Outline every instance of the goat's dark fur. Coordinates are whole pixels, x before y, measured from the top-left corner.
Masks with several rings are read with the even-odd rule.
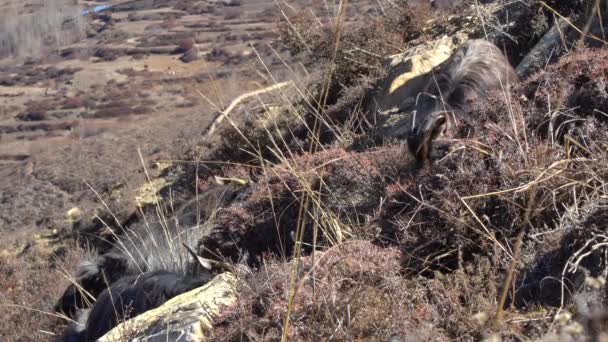
[[[126,274],[131,273],[128,268],[129,262],[123,254],[113,250],[105,254],[98,256],[93,262],[87,261],[81,263],[75,275],[77,284],[70,284],[66,289],[61,297],[55,306],[55,311],[64,313],[69,317],[73,317],[82,309],[90,307],[93,299],[98,297],[103,290]],[[94,298],[88,298],[84,291]]]
[[[434,69],[428,76],[428,81],[416,101],[416,109],[413,115],[413,123],[407,138],[409,149],[416,157],[421,162],[430,158],[433,140],[456,124],[457,117],[467,110],[466,105],[467,101],[481,101],[486,92],[497,89],[506,89],[510,85],[518,82],[518,77],[507,59],[497,46],[485,40],[470,40],[454,52],[449,59]]]
[[[83,330],[72,328],[67,330],[63,337],[63,341],[70,342],[80,341],[84,342],[95,341],[121,322],[162,305],[171,298],[201,286],[210,280],[211,274],[200,275],[193,277],[166,271],[155,271],[142,274],[124,277],[115,282],[109,289],[105,289],[98,297],[94,307],[90,311]]]
[[[205,233],[205,228],[197,225],[198,217],[208,217],[215,208],[234,199],[238,192],[229,186],[212,186],[208,191],[185,203],[174,215],[172,222],[163,226],[159,223],[144,226],[140,225],[122,234],[111,250],[88,261],[81,264],[75,276],[75,284],[70,285],[56,304],[55,310],[73,318],[81,314],[95,302],[92,308],[84,331],[74,326],[68,327],[61,341],[89,341],[101,336],[120,321],[156,307],[173,297],[207,282],[212,276],[210,271],[200,266],[200,262],[194,258],[182,245],[196,245],[198,241]],[[124,310],[130,306],[132,311],[127,314]]]

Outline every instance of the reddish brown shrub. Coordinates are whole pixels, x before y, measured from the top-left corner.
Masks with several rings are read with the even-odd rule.
[[[301,193],[313,189],[319,194],[324,210],[353,229],[357,236],[373,236],[366,228],[368,218],[376,210],[384,191],[382,180],[372,160],[366,154],[351,154],[342,149],[335,148],[314,154],[305,153],[290,161],[288,165],[278,165],[274,168],[269,169],[267,174],[257,182],[243,202],[236,206],[220,211],[217,216],[217,227],[201,243],[210,254],[220,255],[237,261],[246,250],[249,258],[248,262],[255,264],[261,260],[262,255],[269,253],[276,255],[291,255],[296,228],[300,220]],[[326,221],[319,221],[318,245],[327,244],[323,231],[331,231]],[[305,227],[305,242],[312,244],[314,232],[311,224]]]
[[[416,7],[416,13],[404,2],[400,2],[395,8],[391,8],[387,15],[379,18],[371,17],[361,17],[354,23],[345,23],[340,34],[340,45],[333,66],[331,62],[334,52],[334,43],[336,36],[336,27],[326,24],[320,27],[318,21],[308,10],[292,16],[289,23],[283,21],[279,25],[279,30],[282,43],[295,55],[304,53],[307,64],[315,64],[315,68],[324,70],[333,69],[332,91],[339,92],[342,87],[348,87],[354,84],[360,77],[372,74],[380,69],[386,56],[399,52],[396,47],[401,46],[406,42],[421,35],[422,24],[430,15],[429,8],[424,6]]]
[[[57,250],[62,255],[58,260],[43,247],[44,242],[29,241],[21,253],[15,254],[15,246],[3,245],[1,249],[0,270],[3,275],[0,280],[0,313],[4,318],[0,324],[0,338],[4,341],[40,341],[53,340],[53,334],[59,334],[68,323],[54,316],[53,308],[56,300],[69,282],[64,276],[64,270],[73,269],[84,254],[82,250],[74,245]]]
[[[133,113],[133,108],[128,105],[121,105],[117,104],[112,106],[105,106],[97,110],[93,114],[93,118],[105,118],[120,117],[127,116]]]
[[[143,105],[139,106],[137,106],[132,109],[133,114],[141,115],[144,114],[149,114],[154,112],[154,109],[151,107]]]
[[[161,28],[166,29],[171,29],[176,27],[177,25],[177,21],[174,15],[170,15],[169,17],[164,20],[163,21],[160,25]]]
[[[61,108],[64,109],[74,109],[84,107],[85,103],[85,102],[82,98],[75,96],[73,97],[69,97],[64,100],[62,105]]]
[[[177,53],[184,53],[190,50],[195,47],[195,43],[194,39],[190,38],[187,38],[180,41],[176,50]]]
[[[342,340],[362,340],[387,341],[393,336],[407,336],[430,340],[447,340],[446,336],[439,321],[444,318],[432,304],[433,294],[429,294],[422,285],[404,280],[399,275],[399,250],[390,248],[380,248],[364,241],[351,241],[315,255],[314,261],[310,256],[302,259],[296,273],[297,290],[294,294],[288,334],[289,340],[308,341],[333,339]],[[211,341],[236,341],[246,336],[253,340],[271,340],[280,339],[285,321],[290,293],[290,276],[294,262],[285,264],[272,261],[265,265],[264,271],[242,275],[246,282],[240,290],[241,295],[238,304],[224,313],[212,333]],[[441,304],[451,306],[456,298],[441,298]],[[430,323],[436,328],[430,331],[427,327]]]

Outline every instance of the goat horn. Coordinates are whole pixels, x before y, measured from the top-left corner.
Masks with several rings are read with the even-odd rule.
[[[192,256],[202,267],[210,271],[214,269],[214,266],[218,267],[218,266],[227,270],[232,270],[233,268],[232,266],[226,263],[209,259],[205,258],[202,257],[196,254],[187,244],[183,243],[182,242],[183,245]]]
[[[186,244],[182,243],[183,245],[186,249],[197,262],[204,268],[210,271],[213,269],[213,261],[199,256]]]

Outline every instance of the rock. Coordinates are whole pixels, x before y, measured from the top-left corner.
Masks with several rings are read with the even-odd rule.
[[[183,294],[174,298],[157,308],[146,312],[117,326],[99,340],[103,342],[126,341],[178,341],[182,342],[193,341],[203,341],[212,327],[214,319],[218,316],[223,308],[236,303],[236,288],[237,280],[236,276],[230,273],[224,273],[219,275],[202,287]]]
[[[138,206],[142,207],[146,205],[158,205],[161,200],[160,196],[158,195],[161,190],[173,183],[171,179],[161,177],[153,179],[148,182],[143,184],[135,193],[135,200]]]
[[[67,221],[71,223],[75,222],[76,221],[82,217],[84,213],[83,212],[80,208],[76,207],[73,207],[66,212]]]
[[[567,21],[563,19],[559,19],[554,25],[541,39],[523,59],[519,64],[516,69],[517,74],[521,77],[525,77],[541,69],[547,65],[550,60],[555,60],[558,55],[560,55],[567,50],[564,46],[565,41],[562,40],[564,33],[568,32],[570,28]]]

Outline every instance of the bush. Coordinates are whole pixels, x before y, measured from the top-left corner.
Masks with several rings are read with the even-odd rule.
[[[62,105],[61,108],[64,109],[76,109],[82,107],[84,107],[85,103],[85,102],[82,98],[75,96],[73,97],[69,97],[64,100]]]
[[[599,112],[608,105],[606,84],[608,59],[604,50],[584,50],[569,55],[523,82],[510,93],[498,92],[487,94],[487,102],[473,104],[471,111],[459,118],[458,131],[443,142],[447,154],[427,168],[418,169],[398,146],[386,146],[360,152],[348,152],[326,146],[322,152],[293,155],[280,163],[268,158],[263,172],[240,201],[219,212],[214,230],[202,242],[212,255],[219,255],[260,268],[243,272],[240,302],[222,316],[211,340],[279,340],[289,311],[289,339],[306,341],[334,338],[340,340],[387,340],[394,335],[419,335],[423,339],[458,340],[479,340],[493,332],[491,323],[505,280],[520,231],[526,231],[513,285],[504,307],[509,317],[530,318],[541,316],[549,319],[530,321],[525,327],[505,322],[500,331],[503,336],[518,335],[537,340],[551,330],[552,307],[559,306],[577,316],[573,321],[592,324],[590,305],[604,313],[608,304],[603,274],[608,266],[605,228],[608,173],[606,148],[608,119]],[[307,188],[316,190],[310,215],[316,219],[304,226],[301,253],[307,257],[286,262],[295,254],[295,229],[300,223],[299,211]],[[367,242],[349,241],[334,246],[326,240],[324,215],[342,223],[351,235]],[[311,253],[315,226],[319,228],[314,268]],[[297,286],[290,290],[290,278]]]
[[[230,8],[226,10],[224,16],[224,20],[232,20],[240,18],[242,10],[238,9],[232,9]]]
[[[56,249],[54,254],[49,255],[44,246],[46,242],[31,237],[20,254],[14,251],[18,246],[10,246],[5,243],[1,246],[0,269],[3,275],[0,281],[0,313],[4,318],[0,324],[0,338],[4,341],[47,341],[54,334],[60,334],[62,330],[68,322],[54,316],[53,308],[55,301],[69,282],[65,277],[65,270],[73,269],[85,253],[76,244]]]
[[[344,89],[357,85],[362,78],[381,75],[384,59],[388,56],[399,52],[399,47],[404,45],[404,43],[421,35],[422,23],[430,16],[429,7],[416,7],[416,12],[404,2],[398,2],[398,6],[387,11],[387,16],[378,17],[363,17],[354,22],[345,22],[340,34],[339,48],[333,61],[336,32],[336,26],[328,24],[320,25],[317,19],[307,11],[291,16],[288,21],[284,20],[280,22],[279,27],[281,42],[288,48],[292,55],[302,55],[306,66],[327,75],[332,70],[328,104],[335,102],[339,93]]]
[[[19,120],[26,121],[41,121],[47,119],[47,113],[42,111],[30,111],[19,114],[16,118]]]
[[[194,48],[195,46],[195,40],[191,38],[185,38],[180,41],[177,48],[176,47],[175,53],[184,53]]]

